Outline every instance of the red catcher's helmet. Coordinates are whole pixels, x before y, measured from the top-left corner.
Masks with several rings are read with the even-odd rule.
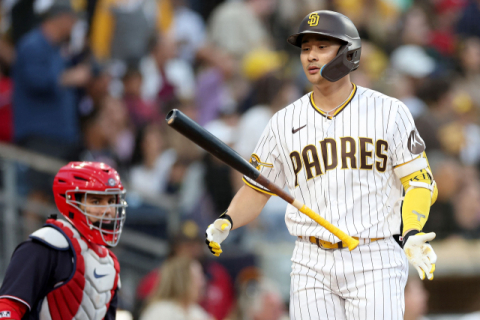
[[[125,199],[125,191],[117,171],[104,163],[92,162],[70,162],[69,164],[61,168],[55,177],[53,186],[54,198],[58,209],[67,220],[88,240],[96,244],[112,246],[116,246],[120,238],[126,216],[125,209],[127,206]],[[107,205],[87,205],[86,201],[88,195],[115,195],[115,203]],[[100,216],[89,213],[89,208],[104,208],[103,215]],[[107,210],[113,210],[114,215],[107,216]],[[89,218],[93,218],[96,222],[92,222]]]

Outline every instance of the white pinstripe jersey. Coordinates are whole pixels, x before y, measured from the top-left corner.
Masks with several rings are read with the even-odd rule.
[[[326,117],[324,112],[315,106],[310,92],[274,115],[265,129],[250,160],[268,179],[281,187],[287,186],[291,195],[352,236],[363,238],[378,238],[400,233],[401,215],[398,205],[393,211],[394,203],[402,196],[403,186],[392,168],[417,158],[423,149],[416,155],[415,141],[421,141],[409,110],[402,102],[373,90],[354,85],[354,89],[345,103],[337,109],[333,117]],[[339,242],[338,238],[290,205],[288,205],[285,216],[286,224],[291,234],[295,236],[314,236],[330,242]],[[264,192],[270,192],[247,178],[243,178],[247,185]]]

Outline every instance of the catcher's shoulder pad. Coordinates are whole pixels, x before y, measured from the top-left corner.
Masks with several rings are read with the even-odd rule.
[[[69,249],[69,243],[64,234],[58,230],[48,226],[46,226],[32,233],[29,237],[34,240],[38,241],[52,248],[59,250],[65,250]]]

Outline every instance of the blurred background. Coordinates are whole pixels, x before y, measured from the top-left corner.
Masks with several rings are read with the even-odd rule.
[[[295,32],[302,18],[312,10],[327,9],[342,12],[355,23],[362,37],[361,67],[351,75],[354,83],[397,97],[407,105],[427,146],[427,153],[439,190],[439,198],[433,206],[425,230],[437,232],[437,238],[432,244],[439,257],[434,281],[421,283],[413,273],[406,289],[406,319],[480,319],[480,0],[92,0],[1,0],[0,11],[0,282],[14,248],[56,211],[51,190],[54,175],[68,160],[102,161],[116,168],[127,186],[129,207],[121,243],[114,250],[122,266],[122,289],[120,293],[120,319],[167,319],[157,310],[175,310],[175,304],[189,303],[200,319],[278,320],[288,318],[290,258],[296,238],[289,236],[284,223],[285,203],[273,197],[255,222],[230,234],[220,258],[212,257],[203,242],[204,230],[227,206],[242,183],[239,175],[166,126],[165,113],[174,108],[180,109],[248,159],[271,115],[312,89],[301,68],[298,50],[286,43],[287,36]],[[185,280],[186,291],[181,296],[169,296],[176,284],[163,280],[178,276]]]

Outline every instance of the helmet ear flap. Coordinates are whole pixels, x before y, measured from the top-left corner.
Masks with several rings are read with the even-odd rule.
[[[331,82],[336,82],[347,74],[352,70],[353,63],[347,59],[348,49],[348,44],[345,44],[340,47],[338,54],[328,63],[322,67],[321,72],[322,77]]]
[[[351,72],[357,69],[359,65],[359,60],[360,52],[360,48],[356,50],[350,52],[348,51],[349,45],[345,44],[340,47],[337,56],[328,63],[322,67],[321,72],[322,77],[331,82],[335,82]],[[351,57],[349,60],[349,55]]]

